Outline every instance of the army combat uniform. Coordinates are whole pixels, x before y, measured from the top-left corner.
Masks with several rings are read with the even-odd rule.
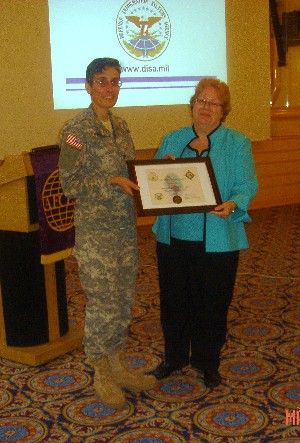
[[[109,130],[99,121],[91,106],[66,124],[61,135],[61,150],[59,164],[61,185],[66,196],[76,199],[75,216],[75,230],[76,228],[74,254],[78,262],[80,280],[87,299],[84,340],[86,355],[92,360],[98,360],[104,355],[112,354],[123,345],[127,328],[131,319],[131,310],[134,300],[137,265],[137,246],[135,221],[134,200],[118,186],[110,183],[111,176],[128,176],[126,161],[135,158],[134,146],[126,122],[120,118],[109,114],[112,130]]]

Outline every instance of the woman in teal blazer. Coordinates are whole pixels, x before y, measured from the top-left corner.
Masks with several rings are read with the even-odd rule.
[[[210,157],[222,199],[222,203],[208,213],[194,213],[158,216],[153,228],[157,241],[157,252],[160,290],[161,320],[165,343],[165,357],[161,364],[153,373],[159,380],[189,364],[194,368],[204,373],[204,382],[206,386],[213,387],[222,383],[219,371],[221,349],[225,343],[227,324],[227,315],[233,292],[238,263],[239,251],[249,247],[243,223],[251,221],[247,209],[258,188],[256,173],[249,138],[235,130],[227,128],[222,124],[231,109],[229,88],[225,83],[213,78],[208,78],[200,80],[190,101],[194,126],[182,128],[166,135],[156,155],[157,159],[168,158],[172,159],[181,158]]]

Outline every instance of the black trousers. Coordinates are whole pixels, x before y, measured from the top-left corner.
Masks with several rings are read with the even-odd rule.
[[[238,263],[239,251],[215,253],[206,253],[202,242],[186,241],[171,239],[171,246],[157,242],[157,251],[160,289],[161,321],[165,344],[165,361],[173,367],[179,369],[189,364],[196,369],[212,368],[217,369],[220,363],[220,353],[226,339],[227,321],[228,308],[232,299]]]

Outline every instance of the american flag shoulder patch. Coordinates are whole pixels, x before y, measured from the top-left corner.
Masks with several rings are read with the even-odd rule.
[[[83,141],[80,137],[73,135],[75,134],[69,133],[67,136],[65,141],[68,145],[73,147],[79,150],[81,150],[83,146]]]

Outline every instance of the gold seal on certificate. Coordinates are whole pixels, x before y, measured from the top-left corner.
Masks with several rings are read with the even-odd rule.
[[[134,194],[138,216],[198,212],[208,212],[213,209],[222,202],[210,158],[205,158],[191,158],[171,160],[170,159],[154,160],[135,160],[127,162],[130,179],[139,185],[139,191],[135,191]]]
[[[183,203],[182,202],[182,198],[178,195],[177,195],[173,197],[173,202],[177,204]]]

